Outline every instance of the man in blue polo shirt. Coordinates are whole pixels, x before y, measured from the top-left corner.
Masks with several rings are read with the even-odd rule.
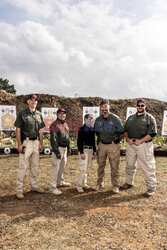
[[[104,184],[103,180],[104,178],[104,171],[106,164],[106,160],[108,156],[110,164],[111,170],[111,179],[113,187],[112,191],[116,194],[119,193],[119,170],[120,150],[120,146],[119,142],[122,137],[124,132],[121,120],[118,116],[112,113],[110,113],[110,106],[108,100],[104,100],[100,103],[101,115],[96,119],[95,124],[95,131],[97,136],[98,152],[97,163],[98,161],[98,177],[97,184],[99,189],[103,188]]]

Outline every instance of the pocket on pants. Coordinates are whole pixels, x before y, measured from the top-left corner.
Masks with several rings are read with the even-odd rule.
[[[148,143],[145,143],[144,147],[145,147],[146,160],[150,163],[155,163],[154,153],[154,149],[153,144],[152,142]]]
[[[100,150],[101,143],[100,141],[97,148],[97,152],[101,151]]]

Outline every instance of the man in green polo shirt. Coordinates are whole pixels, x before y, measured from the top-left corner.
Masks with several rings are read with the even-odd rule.
[[[95,131],[97,136],[98,152],[97,163],[98,161],[98,177],[97,184],[100,190],[104,185],[103,179],[104,177],[104,168],[105,170],[107,156],[108,156],[110,164],[111,170],[111,179],[113,187],[113,193],[119,193],[119,171],[120,149],[120,143],[119,145],[120,140],[123,136],[124,131],[122,125],[121,119],[116,115],[112,113],[110,113],[109,108],[110,110],[109,102],[105,100],[103,100],[100,104],[101,113],[103,113],[96,119],[95,124]]]
[[[132,115],[128,118],[125,125],[125,136],[127,141],[126,160],[127,165],[126,166],[126,183],[122,187],[122,189],[126,190],[133,187],[136,168],[135,164],[138,158],[141,167],[144,174],[145,179],[147,188],[147,196],[151,196],[155,193],[156,185],[156,175],[155,171],[156,167],[155,164],[154,151],[152,139],[157,133],[157,128],[155,118],[150,114],[145,111],[146,107],[146,102],[142,99],[137,100],[137,114]]]
[[[28,102],[28,108],[19,112],[19,113],[15,122],[16,130],[16,136],[18,144],[19,158],[19,165],[17,178],[16,185],[16,195],[18,199],[24,198],[23,193],[23,184],[26,172],[27,167],[29,166],[30,176],[30,180],[31,190],[38,192],[43,192],[43,190],[38,187],[37,180],[37,176],[39,164],[39,152],[42,152],[43,148],[43,129],[45,126],[42,116],[40,112],[36,110],[37,102],[37,96],[33,94],[28,96],[27,104]]]

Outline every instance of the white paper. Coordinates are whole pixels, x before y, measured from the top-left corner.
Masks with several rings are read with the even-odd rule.
[[[127,107],[126,121],[129,117],[129,116],[135,114],[137,112],[137,108],[133,107]]]
[[[162,129],[162,135],[167,135],[167,110],[165,111],[164,112],[163,122]]]
[[[96,119],[100,114],[100,108],[98,107],[83,107],[83,124],[84,122],[84,117],[86,114],[90,114],[93,116],[94,122]]]
[[[49,128],[50,126],[54,121],[55,120],[57,119],[57,112],[58,108],[42,107],[41,111],[42,115],[45,125],[44,132],[49,132]]]
[[[14,125],[14,123],[16,119],[16,106],[6,105],[0,105],[0,130],[15,131],[16,129]]]

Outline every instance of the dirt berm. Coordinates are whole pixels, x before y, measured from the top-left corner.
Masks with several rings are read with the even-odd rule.
[[[42,94],[37,94],[39,99],[37,109],[41,111],[41,107],[64,107],[67,111],[67,119],[73,121],[82,121],[82,108],[85,106],[98,106],[102,98],[98,97],[85,97],[71,98],[54,95]],[[160,100],[144,98],[147,103],[147,111],[153,115],[156,119],[158,128],[158,135],[161,135],[163,116],[164,110],[167,110],[167,102],[160,101]],[[15,105],[17,109],[17,113],[22,109],[26,108],[27,95],[16,95],[10,94],[4,91],[5,90],[0,90],[0,105]],[[121,117],[124,124],[126,117],[126,113],[127,107],[136,107],[136,99],[121,99],[113,100],[111,96],[110,102],[111,106],[111,111]]]

